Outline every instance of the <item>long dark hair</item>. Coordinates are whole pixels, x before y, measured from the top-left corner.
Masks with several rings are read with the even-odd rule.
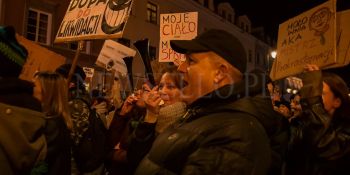
[[[349,90],[347,86],[347,85],[342,78],[337,75],[333,73],[327,72],[323,72],[322,77],[323,77],[323,81],[329,86],[335,97],[340,99],[341,103],[340,107],[335,110],[334,114],[333,121],[340,124],[340,123],[345,122],[350,122],[350,103]]]

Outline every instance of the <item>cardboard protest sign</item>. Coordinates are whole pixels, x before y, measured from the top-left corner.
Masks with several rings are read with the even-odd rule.
[[[28,52],[28,56],[25,64],[23,67],[21,75],[19,76],[20,78],[25,80],[32,81],[34,73],[38,71],[54,71],[60,66],[65,63],[66,59],[65,57],[47,49],[47,48],[41,46],[32,41],[29,40],[20,35],[16,35],[16,38],[20,44],[24,46],[27,50]]]
[[[350,16],[350,10],[345,10],[347,11],[338,12],[337,15],[337,35],[336,39],[337,39],[336,45],[337,49],[337,60],[336,64],[329,66],[325,67],[326,69],[331,68],[340,67],[348,65],[350,62],[350,20],[349,22]]]
[[[132,5],[133,0],[126,0],[121,3],[117,0],[71,0],[69,6],[57,33],[55,43],[91,39],[100,39],[117,38],[121,37],[129,15]]]
[[[297,74],[303,72],[305,64],[315,64],[322,68],[336,63],[336,49],[335,45],[336,39],[336,0],[330,0],[318,6],[280,24],[279,29],[277,47],[277,52],[278,54],[273,66],[273,70],[270,75],[271,79],[275,80],[287,77],[288,76]]]
[[[126,75],[128,71],[125,63],[123,59],[123,58],[127,57],[131,57],[135,56],[136,52],[136,51],[117,42],[112,40],[106,40],[97,59],[96,64],[101,67],[108,69],[106,70],[111,70],[113,69],[118,72],[119,72],[124,75]]]
[[[170,44],[170,40],[191,40],[197,36],[198,20],[198,12],[185,12],[187,13],[182,13],[160,14],[160,29],[159,58],[159,62],[173,62],[176,64],[185,59],[185,55],[177,53],[171,49]]]

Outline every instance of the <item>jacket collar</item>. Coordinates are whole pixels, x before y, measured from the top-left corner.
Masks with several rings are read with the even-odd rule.
[[[218,105],[219,104],[230,102],[232,102],[240,98],[241,98],[242,95],[244,91],[244,84],[240,83],[238,84],[229,84],[219,88],[211,92],[196,100],[196,101],[189,105],[189,108],[201,108],[206,107],[212,104]]]

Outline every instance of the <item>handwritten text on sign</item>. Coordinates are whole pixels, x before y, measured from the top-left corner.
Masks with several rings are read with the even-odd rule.
[[[275,62],[275,66],[274,75],[270,75],[272,79],[280,79],[288,76],[297,74],[302,72],[305,64],[315,64],[321,67],[321,68],[336,62],[335,53],[335,36],[336,32],[335,27],[335,0],[331,0],[307,11],[281,24],[280,23],[278,36],[277,49],[278,56]]]
[[[79,40],[90,39],[97,39],[116,38],[121,37],[124,28],[126,24],[127,19],[129,15],[132,4],[132,0],[126,0],[120,3],[115,0],[71,0],[66,13],[60,26],[57,34],[55,42],[75,41]]]
[[[177,53],[171,49],[170,44],[170,40],[190,40],[197,36],[198,20],[198,12],[188,12],[187,13],[183,13],[161,14],[160,17],[160,29],[159,58],[159,62],[177,62],[184,59],[185,57],[184,55]]]

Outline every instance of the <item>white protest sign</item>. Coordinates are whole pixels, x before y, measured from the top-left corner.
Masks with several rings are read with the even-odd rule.
[[[159,62],[173,62],[176,64],[185,59],[185,55],[177,53],[171,49],[170,44],[170,40],[191,40],[197,36],[198,20],[198,12],[185,12],[187,13],[182,13],[160,14],[160,32],[159,55]]]
[[[65,15],[56,36],[55,43],[70,41],[74,41],[90,39],[98,39],[117,38],[121,37],[129,15],[132,5],[133,0],[126,0],[121,3],[117,0],[71,0]]]
[[[288,76],[297,74],[303,72],[305,64],[315,64],[322,68],[336,63],[336,24],[336,0],[331,0],[324,3],[280,24],[279,29],[277,47],[277,57],[274,63],[273,70],[270,75],[272,80],[280,79]]]
[[[87,78],[92,78],[94,74],[94,68],[84,67],[83,68],[83,69],[85,73]]]
[[[126,75],[127,73],[127,68],[123,58],[127,57],[131,57],[135,56],[136,52],[136,51],[119,43],[112,40],[106,40],[97,59],[96,63],[97,65],[107,69],[108,70],[114,69],[116,71],[122,73],[120,74]]]

